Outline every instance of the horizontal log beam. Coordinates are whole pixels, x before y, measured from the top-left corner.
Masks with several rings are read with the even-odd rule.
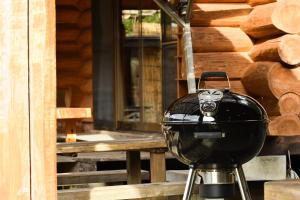
[[[251,40],[240,28],[226,27],[192,27],[192,40],[194,53],[217,52],[239,52],[248,51],[254,46]]]
[[[230,78],[234,79],[241,78],[248,68],[248,65],[252,63],[253,62],[246,52],[220,52],[216,53],[195,53],[194,56],[194,61],[196,77],[200,77],[200,74],[204,71],[226,71],[229,77]],[[185,72],[184,68],[182,71]]]
[[[246,18],[253,8],[247,4],[237,3],[217,3],[219,4],[211,3],[196,3],[194,4],[193,5],[193,9],[191,21],[191,25],[194,26],[199,26],[228,27],[239,27],[240,25]]]

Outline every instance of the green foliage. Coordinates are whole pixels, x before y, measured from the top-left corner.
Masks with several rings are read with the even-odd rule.
[[[122,20],[123,24],[125,29],[126,35],[131,35],[133,32],[133,25],[136,23],[138,23],[137,16],[132,16],[130,17]],[[142,22],[149,23],[156,23],[160,24],[161,22],[161,17],[160,12],[157,12],[152,15],[142,16]]]
[[[129,19],[125,19],[124,18],[123,23],[125,29],[126,35],[129,35],[133,33],[133,25],[135,20],[132,18],[127,18]]]
[[[143,20],[143,22],[152,23],[160,23],[161,15],[160,17],[160,12],[156,12],[155,14],[147,16],[143,16],[142,22]]]

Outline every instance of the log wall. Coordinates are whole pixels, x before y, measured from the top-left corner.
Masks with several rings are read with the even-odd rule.
[[[57,40],[57,72],[58,80],[57,78],[58,89],[63,94],[61,98],[64,98],[68,93],[70,101],[59,100],[63,104],[57,106],[78,107],[92,107],[92,34],[91,1],[89,0],[70,1],[64,0],[56,0],[56,8],[57,16],[56,14]]]
[[[299,121],[300,109],[299,99],[300,93],[300,70],[299,65],[300,61],[299,46],[300,39],[299,35],[300,31],[298,22],[300,19],[300,1],[294,0],[283,0],[279,2],[275,0],[250,0],[246,1],[216,0],[197,0],[193,5],[192,21],[191,19],[195,70],[197,78],[204,71],[227,71],[232,84],[232,90],[241,93],[254,97],[264,106],[271,120],[269,127],[269,131],[270,135],[300,135],[300,119]],[[186,95],[185,68],[182,46],[181,30],[179,29],[178,39],[179,43],[178,52],[178,96]],[[208,81],[207,85],[216,88],[225,86],[225,83],[221,81]]]

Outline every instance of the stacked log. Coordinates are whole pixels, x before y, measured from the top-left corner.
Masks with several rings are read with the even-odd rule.
[[[248,52],[249,56],[255,62],[248,66],[247,70],[242,78],[242,82],[247,92],[261,102],[267,111],[271,121],[269,125],[269,131],[271,135],[300,135],[300,70],[299,66],[300,62],[300,52],[299,48],[300,42],[300,26],[299,22],[300,18],[300,1],[296,0],[282,0],[278,1],[272,0],[247,0],[253,9],[245,21],[241,23],[241,29],[253,39],[254,45]]]
[[[72,96],[71,100],[60,106],[83,107],[92,107],[92,49],[91,16],[91,1],[81,0],[73,1],[75,0],[56,0],[57,14],[56,13],[57,32],[57,78],[58,92],[66,94],[73,90],[72,94],[77,94]],[[63,102],[62,100],[57,102]]]
[[[247,53],[254,45],[248,35],[243,32],[240,28],[240,24],[245,20],[253,8],[247,4],[247,0],[195,0],[193,4],[193,9],[191,21],[192,39],[194,57],[195,73],[198,78],[203,71],[226,71],[231,79],[231,87],[233,91],[245,94],[247,93],[241,82],[241,77],[246,70],[248,65],[253,62]],[[179,73],[178,96],[185,95],[185,81],[181,81],[186,79],[184,58],[182,51],[182,36],[179,31],[178,39],[181,46],[178,47],[178,57]],[[227,87],[227,81],[208,81],[205,87],[218,88],[222,88]]]
[[[295,34],[300,32],[300,26],[299,22],[300,18],[300,2],[297,0],[282,0],[277,2],[261,5],[254,7],[253,11],[249,14],[247,18],[241,25],[241,29],[245,31],[247,34],[256,39],[269,38],[273,36],[280,35],[287,33]]]

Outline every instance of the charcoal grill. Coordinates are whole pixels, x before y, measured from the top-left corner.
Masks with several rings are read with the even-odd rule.
[[[187,183],[183,199],[186,200],[190,199],[191,192],[193,187],[195,178],[197,174],[201,177],[200,192],[200,197],[211,199],[233,197],[235,189],[235,180],[237,180],[243,200],[250,200],[251,198],[244,175],[243,171],[241,166],[257,155],[260,151],[266,138],[268,119],[267,115],[263,107],[251,97],[235,93],[230,90],[230,83],[226,72],[205,72],[200,76],[197,92],[185,96],[176,100],[167,110],[164,115],[163,124],[163,131],[169,149],[175,156],[179,160],[190,167]],[[223,78],[227,80],[228,86],[221,89],[207,89],[202,86],[205,81],[210,78]]]

